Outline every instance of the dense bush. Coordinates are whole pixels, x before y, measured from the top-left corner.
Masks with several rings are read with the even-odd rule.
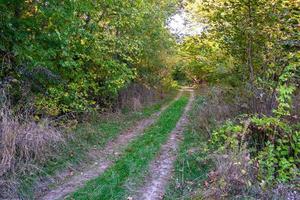
[[[241,94],[238,89],[234,90],[231,88],[217,86],[219,87],[200,87],[201,97],[194,102],[196,106],[193,112],[192,125],[195,132],[202,136],[206,136],[203,142],[207,140],[208,148],[200,149],[208,154],[205,159],[205,162],[212,161],[214,165],[208,174],[203,186],[199,187],[198,195],[205,199],[226,199],[230,198],[237,199],[249,198],[258,199],[284,199],[289,198],[294,199],[299,193],[295,191],[295,186],[299,178],[299,143],[299,119],[293,109],[290,116],[274,114],[279,113],[274,110],[272,116],[254,112],[250,105],[251,99],[249,96]],[[292,95],[293,105],[298,104],[294,101],[299,97]],[[202,168],[202,164],[199,164],[198,168]]]
[[[233,196],[237,195],[244,196],[250,195],[262,198],[266,195],[269,199],[275,191],[276,186],[283,183],[289,183],[291,188],[285,188],[286,195],[282,198],[286,198],[293,193],[292,184],[291,183],[299,178],[300,148],[299,122],[297,114],[291,118],[291,110],[293,105],[292,100],[297,98],[293,95],[296,83],[292,81],[296,71],[296,67],[292,65],[287,67],[280,78],[277,89],[276,97],[277,101],[277,108],[273,110],[273,115],[266,115],[262,113],[245,114],[227,121],[213,132],[211,138],[210,146],[213,150],[214,154],[220,155],[218,163],[214,172],[214,180],[211,180],[211,184],[204,193],[209,196],[220,196],[222,192],[226,196]],[[227,165],[219,164],[222,162],[228,163]],[[238,165],[233,163],[242,163]],[[237,180],[239,184],[235,184]],[[219,187],[219,190],[214,189]],[[249,152],[245,154],[242,152]],[[262,192],[266,190],[269,192]]]
[[[262,183],[272,184],[275,181],[280,182],[284,182],[292,180],[299,174],[298,170],[300,162],[299,157],[300,147],[299,130],[293,129],[291,125],[275,118],[265,117],[261,117],[259,118],[255,116],[242,120],[237,123],[228,122],[218,130],[213,133],[212,144],[222,149],[223,152],[239,149],[246,144],[251,153],[251,160],[256,163],[259,171],[258,178]]]
[[[167,75],[160,73],[169,68],[166,61],[171,52],[169,46],[173,45],[173,41],[164,26],[166,20],[176,1],[151,1],[124,1],[120,0],[106,1],[81,0],[75,2],[70,0],[64,1],[36,1],[15,0],[11,1],[0,1],[0,31],[0,58],[1,62],[0,79],[1,83],[5,82],[12,85],[11,93],[14,97],[14,101],[19,101],[26,91],[30,90],[33,97],[33,103],[38,114],[56,115],[73,111],[83,111],[96,105],[105,106],[110,103],[117,95],[118,91],[132,81],[137,81],[153,85],[161,83]]]

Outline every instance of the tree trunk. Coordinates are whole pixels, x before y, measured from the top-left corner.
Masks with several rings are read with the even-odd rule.
[[[251,32],[249,32],[253,30],[253,24],[252,9],[251,0],[248,0],[248,17],[249,29],[247,35],[247,64],[249,71],[250,85],[250,89],[252,93],[252,106],[254,110],[254,112],[257,112],[256,101],[255,93],[254,80],[255,79],[253,61],[253,37]]]

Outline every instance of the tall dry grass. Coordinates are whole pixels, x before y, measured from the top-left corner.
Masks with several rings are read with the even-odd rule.
[[[206,137],[210,138],[211,134],[211,129],[221,124],[228,119],[232,118],[242,113],[248,113],[250,109],[249,103],[247,103],[247,98],[245,95],[239,94],[243,91],[233,91],[229,88],[220,87],[218,86],[210,87],[206,85],[202,85],[198,90],[199,94],[205,98],[205,100],[195,112],[196,112],[193,117],[193,128],[201,132],[206,134]]]
[[[136,111],[140,109],[145,105],[151,104],[157,101],[162,99],[164,96],[161,89],[161,92],[157,89],[150,87],[148,87],[145,85],[137,83],[133,83],[119,92],[117,103],[116,103],[115,107],[121,109],[127,108],[128,109]]]
[[[54,152],[58,144],[60,144],[64,141],[61,132],[50,124],[49,120],[47,119],[36,121],[29,117],[20,114],[12,109],[9,102],[9,101],[2,92],[2,100],[0,110],[0,198],[9,198],[16,194],[18,183],[16,176],[28,173],[32,166],[42,163]]]

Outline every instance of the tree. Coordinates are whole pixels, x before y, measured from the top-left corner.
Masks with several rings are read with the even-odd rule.
[[[255,99],[257,95],[262,95],[261,92],[266,93],[269,98],[269,111],[271,112],[275,105],[274,103],[276,92],[276,88],[278,85],[278,79],[286,67],[297,58],[295,56],[289,57],[291,48],[284,45],[288,41],[297,41],[297,32],[296,28],[299,23],[299,19],[295,13],[297,9],[296,1],[266,0],[233,0],[229,1],[221,0],[198,0],[187,3],[187,7],[194,15],[195,19],[209,25],[207,31],[212,35],[211,39],[218,43],[219,47],[225,51],[229,58],[234,60],[236,70],[233,70],[239,75],[250,90],[253,96],[253,107],[255,104]]]

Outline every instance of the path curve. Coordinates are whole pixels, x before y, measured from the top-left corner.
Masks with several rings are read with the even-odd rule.
[[[97,177],[113,164],[114,160],[110,158],[112,157],[115,159],[119,158],[121,154],[118,153],[137,136],[143,133],[146,128],[153,124],[162,112],[167,109],[170,104],[165,105],[161,108],[159,112],[154,113],[151,117],[144,119],[140,121],[134,126],[120,135],[114,140],[113,140],[106,145],[105,148],[92,153],[99,159],[96,160],[94,165],[73,176],[67,180],[63,180],[64,183],[52,190],[45,193],[47,194],[38,195],[36,199],[43,200],[53,200],[62,199],[79,188],[83,186],[89,180]],[[172,102],[177,100],[181,95],[181,91],[177,96]]]
[[[151,162],[149,170],[149,177],[146,177],[146,182],[142,188],[138,190],[137,195],[132,199],[145,200],[159,200],[163,199],[164,192],[167,185],[171,177],[173,169],[173,164],[176,159],[176,152],[178,147],[178,143],[179,143],[182,137],[184,129],[188,122],[188,118],[187,115],[191,108],[194,97],[194,91],[191,89],[186,89],[183,91],[189,91],[191,94],[189,101],[182,116],[181,117],[176,126],[171,133],[169,138],[167,142],[162,146],[160,153],[156,159]]]

